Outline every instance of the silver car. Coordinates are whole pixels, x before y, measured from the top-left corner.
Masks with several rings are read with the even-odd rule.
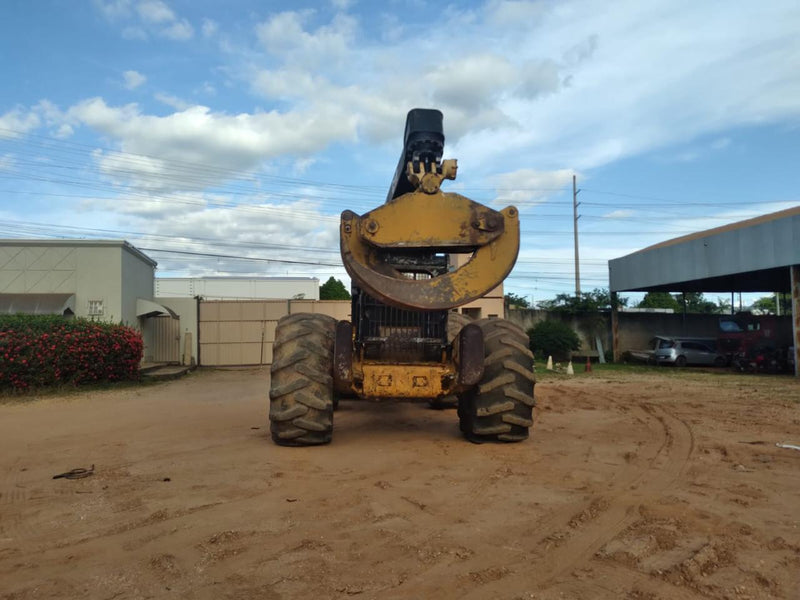
[[[690,364],[723,367],[727,364],[726,357],[716,351],[714,340],[697,340],[656,337],[654,341],[654,358],[657,365],[673,365],[679,367],[683,367]]]

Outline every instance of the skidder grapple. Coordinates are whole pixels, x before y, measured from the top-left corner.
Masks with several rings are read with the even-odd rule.
[[[470,322],[452,309],[481,297],[501,283],[514,266],[519,248],[520,233],[518,211],[513,205],[498,212],[455,193],[441,192],[442,181],[456,179],[457,161],[442,160],[444,141],[441,111],[417,108],[408,113],[402,153],[385,204],[360,216],[346,209],[340,217],[340,247],[342,259],[352,283],[351,321],[339,321],[322,314],[300,313],[282,317],[277,326],[271,370],[270,407],[271,434],[277,444],[295,446],[326,444],[331,441],[335,407],[339,398],[424,400],[431,401],[457,396],[460,429],[470,441],[516,442],[526,439],[532,423],[534,376],[527,335],[517,326],[499,317]]]

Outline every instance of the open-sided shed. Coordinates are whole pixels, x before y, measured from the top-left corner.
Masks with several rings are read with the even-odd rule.
[[[624,291],[705,292],[772,292],[791,293],[792,302],[795,375],[800,375],[798,360],[800,353],[800,206],[666,241],[609,262],[609,282],[612,295]]]

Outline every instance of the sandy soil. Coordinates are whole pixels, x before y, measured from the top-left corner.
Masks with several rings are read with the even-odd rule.
[[[181,380],[134,389],[74,394],[0,405],[0,598],[261,598],[567,598],[692,599],[800,598],[800,451],[776,447],[776,442],[800,443],[800,385],[792,378],[675,372],[629,376],[580,373],[573,378],[546,376],[539,383],[535,433],[529,441],[513,445],[471,445],[459,436],[455,410],[433,411],[424,405],[341,402],[332,445],[318,448],[278,448],[267,437],[266,370],[200,371]],[[51,479],[56,473],[95,464],[95,475],[77,480]]]

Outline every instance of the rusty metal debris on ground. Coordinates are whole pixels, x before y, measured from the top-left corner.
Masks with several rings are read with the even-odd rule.
[[[58,479],[62,478],[67,479],[78,479],[87,477],[93,475],[95,466],[93,463],[89,469],[83,468],[76,468],[66,472],[58,474],[53,476],[52,479]]]
[[[800,451],[800,445],[789,444],[783,443],[776,443],[776,446],[782,448],[796,450]]]

